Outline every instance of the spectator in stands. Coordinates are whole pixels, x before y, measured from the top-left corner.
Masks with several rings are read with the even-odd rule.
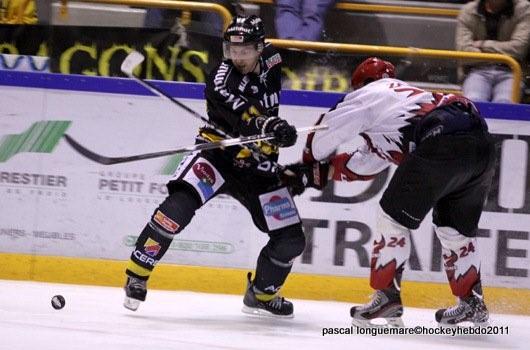
[[[276,16],[275,20],[276,26],[276,30],[278,38],[314,41],[318,41],[321,39],[324,23],[325,16],[328,9],[335,4],[335,0],[276,0]]]
[[[36,13],[36,9],[35,0],[0,0],[0,24],[36,24],[38,21]]]
[[[463,6],[458,18],[456,32],[456,46],[457,50],[476,52],[507,54],[522,63],[526,54],[530,37],[530,3],[526,0],[475,0]],[[504,65],[491,63],[487,64],[482,63],[463,67],[466,75],[463,85],[463,94],[470,99],[476,101],[489,101],[503,103],[511,103],[513,75],[509,68]]]
[[[197,21],[206,24],[207,34],[212,34],[221,36],[224,31],[223,24],[223,20],[217,13],[211,12],[207,12],[193,13],[186,11],[171,9],[167,9],[147,8],[146,15],[144,21],[144,26],[154,28],[166,28],[168,29],[174,27],[177,21],[185,27],[190,25],[191,21]],[[233,4],[231,0],[195,0],[201,2],[205,2],[216,3],[226,8],[230,12],[232,16],[236,16],[238,7]]]
[[[171,28],[175,23],[178,20],[176,19],[181,17],[181,11],[176,10],[153,8],[147,8],[144,20],[144,26],[151,28]],[[181,22],[180,18],[178,21]]]

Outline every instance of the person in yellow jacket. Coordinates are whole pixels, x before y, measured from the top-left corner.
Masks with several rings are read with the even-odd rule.
[[[36,5],[35,0],[0,0],[1,7],[0,8],[0,24],[36,24],[38,21],[36,9]]]

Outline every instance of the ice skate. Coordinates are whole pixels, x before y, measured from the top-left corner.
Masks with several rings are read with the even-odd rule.
[[[387,290],[377,290],[372,296],[372,300],[366,304],[352,307],[350,311],[353,326],[364,328],[365,327],[403,327],[404,325],[401,317],[403,313],[403,307],[399,293],[393,289],[389,289]],[[382,324],[372,323],[376,319],[383,319],[386,323]]]
[[[489,313],[487,309],[482,296],[475,293],[466,298],[462,298],[458,300],[458,304],[449,308],[443,309],[439,309],[435,314],[435,318],[440,326],[457,326],[465,323],[472,324],[475,326],[488,326]]]
[[[130,310],[135,311],[137,310],[141,302],[145,301],[146,297],[147,290],[146,289],[146,285],[147,281],[138,279],[138,278],[128,276],[126,284],[124,288],[126,295],[124,302],[124,307]]]
[[[244,305],[242,309],[242,312],[253,315],[281,318],[294,318],[293,309],[293,304],[277,294],[271,295],[260,293],[256,293],[255,289],[251,280],[251,273],[249,272],[247,276],[247,289],[243,301]],[[267,298],[262,300],[260,300],[261,298]]]

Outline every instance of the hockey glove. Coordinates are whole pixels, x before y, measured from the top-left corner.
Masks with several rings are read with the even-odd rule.
[[[315,162],[311,164],[296,163],[286,166],[281,178],[284,184],[291,188],[292,195],[298,195],[303,193],[307,187],[309,187],[321,190],[326,186],[328,179],[329,166],[327,163]]]
[[[295,144],[297,139],[297,135],[296,128],[293,126],[288,124],[287,121],[277,117],[268,117],[263,123],[261,130],[262,134],[271,133],[274,135],[275,139],[270,142],[280,147],[289,147]]]

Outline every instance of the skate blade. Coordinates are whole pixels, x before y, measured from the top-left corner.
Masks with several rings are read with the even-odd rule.
[[[244,305],[241,311],[246,314],[258,317],[278,318],[281,319],[290,319],[294,318],[294,313],[289,315],[280,315],[274,314],[268,311],[258,308],[254,308]]]
[[[486,321],[482,322],[475,322],[472,324],[476,327],[487,327],[491,326],[491,323],[489,321]]]
[[[378,318],[378,320],[383,320],[387,323],[374,323],[374,320],[364,319],[358,319],[352,318],[352,325],[359,328],[396,328],[405,327],[401,317],[390,317],[388,318]]]
[[[132,311],[136,311],[138,308],[141,302],[139,300],[127,297],[125,297],[123,305],[126,308]]]

